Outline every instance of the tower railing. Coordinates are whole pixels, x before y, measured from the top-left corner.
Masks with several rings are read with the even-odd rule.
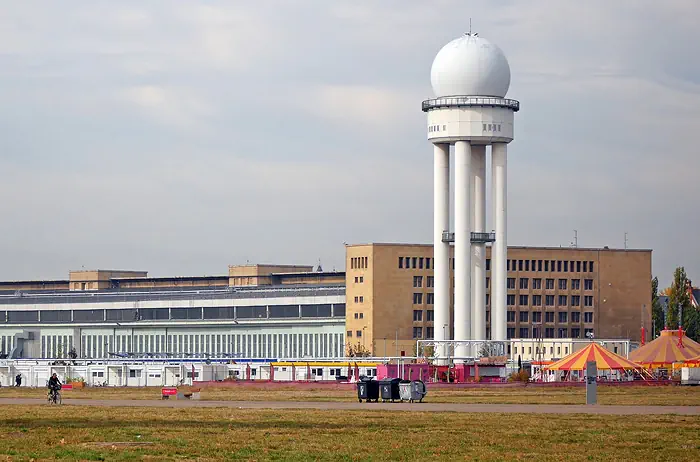
[[[520,105],[519,101],[511,99],[496,97],[472,96],[450,96],[448,97],[443,97],[426,100],[422,102],[422,111],[427,112],[434,109],[446,107],[503,107],[511,109],[515,112],[519,111]]]

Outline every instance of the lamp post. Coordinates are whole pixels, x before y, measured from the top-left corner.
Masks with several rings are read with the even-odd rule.
[[[387,346],[386,342],[387,340],[386,335],[383,340],[384,340],[384,357],[386,360],[387,352],[386,346]]]

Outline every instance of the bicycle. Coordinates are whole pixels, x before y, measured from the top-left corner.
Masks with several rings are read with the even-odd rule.
[[[51,404],[55,404],[60,405],[62,402],[61,394],[60,391],[56,389],[53,389],[48,391],[48,403]]]

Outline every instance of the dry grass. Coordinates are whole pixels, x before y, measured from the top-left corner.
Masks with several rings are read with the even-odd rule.
[[[585,388],[555,388],[527,387],[520,388],[430,389],[426,400],[432,402],[475,403],[539,404],[585,404]],[[357,398],[354,389],[303,388],[285,387],[267,387],[263,384],[258,386],[232,387],[234,388],[215,387],[202,389],[201,396],[202,400],[283,401],[352,401]],[[600,404],[619,405],[700,405],[700,387],[665,386],[661,387],[620,387],[600,386],[598,390]],[[64,398],[117,399],[160,399],[160,388],[98,388],[64,391]],[[0,388],[0,398],[21,397],[44,397],[46,391],[42,389],[14,388]]]
[[[643,419],[615,416],[462,414],[361,411],[274,411],[223,409],[165,409],[101,408],[61,406],[6,406],[0,418],[0,460],[4,455],[9,460],[131,460],[135,459],[166,460],[180,459],[189,460],[237,459],[252,460],[444,460],[455,459],[510,460],[515,459],[560,460],[696,460],[700,452],[700,417],[654,416]]]

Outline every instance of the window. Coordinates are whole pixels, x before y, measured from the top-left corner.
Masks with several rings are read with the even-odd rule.
[[[423,311],[421,310],[413,310],[413,321],[422,321],[423,319]]]
[[[535,306],[541,306],[542,304],[542,296],[540,295],[533,295],[532,300],[532,305]]]
[[[568,313],[566,312],[560,312],[558,313],[559,323],[567,323],[568,321]]]
[[[545,260],[544,263],[544,271],[549,272],[549,260]]]
[[[593,321],[593,312],[585,312],[584,315],[584,322],[587,323],[592,323]]]
[[[507,289],[515,289],[515,278],[507,278]]]
[[[592,307],[593,305],[593,297],[591,296],[584,296],[584,306],[588,307]]]
[[[529,260],[525,260],[525,271],[530,271],[530,262]]]
[[[507,311],[507,322],[515,322],[515,311]]]
[[[510,339],[515,337],[515,328],[507,328],[507,338]]]
[[[418,257],[412,257],[412,268],[415,269],[417,268],[417,263]]]
[[[490,278],[488,277],[486,278],[485,279],[485,287],[488,288],[489,288],[490,282]]]
[[[542,319],[542,313],[540,312],[532,312],[532,322],[535,323],[541,323]]]
[[[399,269],[403,269],[404,265],[404,257],[398,257],[398,267]]]
[[[414,276],[413,279],[413,287],[418,288],[422,287],[422,283],[423,277],[421,276]]]
[[[567,298],[569,298],[565,295],[559,295],[558,305],[561,306],[568,306],[567,301],[568,301]]]
[[[519,282],[520,289],[528,289],[529,281],[529,279],[527,278],[520,278],[520,284]]]
[[[488,294],[486,294],[486,297],[485,304],[488,305],[490,304],[490,295]]]
[[[529,304],[529,296],[527,295],[520,295],[519,298],[519,305],[522,306],[528,306]]]
[[[432,310],[427,310],[427,321],[429,322],[434,321],[434,311]]]
[[[347,330],[346,336],[350,338],[352,337],[352,332],[350,329],[348,332]]]
[[[529,312],[525,311],[520,311],[519,314],[519,321],[522,322],[528,322],[529,318]]]
[[[343,304],[333,304],[333,316],[336,317],[345,317],[346,310],[346,306],[343,302]]]
[[[355,319],[359,319],[359,313],[354,313],[354,317]]]
[[[525,327],[521,327],[520,330],[520,338],[529,338],[529,328]]]
[[[431,269],[431,259],[430,257],[426,257],[425,260],[425,268],[427,269]]]
[[[559,290],[566,290],[567,288],[567,280],[565,279],[559,279],[558,282],[558,286]]]
[[[542,271],[542,262],[543,262],[542,260],[538,260],[537,263],[537,271]]]
[[[554,288],[554,279],[548,279],[550,278],[546,279],[546,289],[549,290],[553,290]]]
[[[105,316],[104,310],[74,310],[73,315],[74,322],[90,322],[103,321]]]
[[[523,260],[518,260],[518,271],[523,271]]]
[[[426,338],[430,339],[434,339],[434,328],[432,327],[427,327],[426,330]]]
[[[580,323],[580,312],[572,312],[571,315],[571,322],[574,323]]]
[[[582,262],[578,261],[576,263],[576,272],[581,272],[581,263]]]
[[[571,286],[572,290],[580,290],[580,279],[575,279],[571,281]]]
[[[424,259],[423,257],[419,257],[418,261],[419,265],[419,269],[423,269]]]
[[[514,306],[515,304],[515,295],[513,294],[508,294],[507,297],[507,305],[510,306]]]
[[[554,296],[552,295],[546,295],[545,300],[546,307],[547,306],[554,306]]]
[[[588,266],[587,261],[584,261],[583,264],[583,271],[584,273],[588,272]]]
[[[362,337],[362,330],[357,330],[356,333],[356,337]]]
[[[562,271],[562,261],[557,261],[557,266],[556,264],[557,270],[555,271],[560,272]]]
[[[568,272],[569,270],[569,261],[565,261],[563,262],[564,264],[564,272]]]
[[[269,318],[299,318],[299,305],[269,305]],[[205,308],[205,319],[207,318],[206,311],[211,308]]]
[[[486,259],[486,271],[490,271],[491,267],[491,259]]]
[[[571,331],[571,337],[574,338],[579,338],[580,336],[580,328],[572,328]]]
[[[540,278],[536,278],[534,279],[533,280],[532,289],[539,290],[537,289],[541,289],[542,283],[542,279]]]
[[[315,304],[313,305],[301,305],[301,316],[304,318],[322,318],[331,317],[331,304]],[[362,302],[362,297],[360,297],[360,301]]]
[[[234,307],[204,307],[203,310],[203,315],[204,319],[234,319]],[[167,315],[168,309],[166,308],[157,310],[164,310],[165,318],[156,318],[158,319],[167,319],[168,313]],[[298,317],[298,305],[293,305],[297,312],[296,316]],[[155,319],[155,318],[149,317],[145,318],[143,317],[140,319]],[[140,310],[140,314],[146,310]]]
[[[589,271],[592,272],[594,271],[594,265],[593,261],[589,261]]]
[[[590,328],[585,328],[584,330],[585,334],[583,334],[587,337],[595,335],[594,334],[594,329]]]
[[[422,304],[423,302],[423,294],[421,293],[414,293],[413,296],[413,304]]]
[[[553,323],[554,321],[555,315],[554,317],[554,312],[545,312],[545,322],[548,323]]]
[[[202,319],[202,308],[171,308],[170,311],[171,319]],[[236,307],[237,317],[241,318],[246,314],[250,313],[252,318],[257,316],[252,316],[252,314],[262,314],[262,317],[266,317],[266,307],[264,306],[259,307],[247,306]]]
[[[568,329],[566,328],[559,328],[558,331],[558,338],[567,338],[568,336]]]
[[[554,338],[554,328],[545,328],[545,333],[544,337],[547,338]]]
[[[584,282],[584,290],[593,290],[593,280],[591,279],[585,279]]]
[[[427,279],[427,287],[430,288],[434,287],[434,277],[432,276],[428,276]]]
[[[414,339],[418,339],[422,338],[422,327],[414,327],[413,330],[413,337]]]
[[[42,310],[40,313],[40,318],[42,323],[46,323],[71,322],[71,310]],[[2,312],[2,319],[0,319],[0,322],[5,322],[5,314],[6,313]],[[0,348],[0,352],[3,352],[4,348]]]
[[[580,306],[580,296],[576,295],[572,296],[571,297],[571,306],[578,307],[576,306]]]

